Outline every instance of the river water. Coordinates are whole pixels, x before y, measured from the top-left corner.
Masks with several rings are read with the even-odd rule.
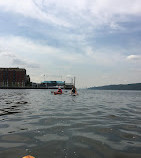
[[[0,90],[0,158],[21,158],[26,155],[31,155],[37,158],[141,158],[141,91],[113,91],[83,90],[79,90],[79,96],[69,96],[70,91],[65,91],[63,95],[53,95],[50,90],[29,90]]]

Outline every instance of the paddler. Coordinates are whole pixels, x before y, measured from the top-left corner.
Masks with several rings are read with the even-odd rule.
[[[62,93],[62,91],[61,87],[59,87],[57,92]]]
[[[71,92],[71,94],[76,94],[77,96],[77,92],[75,86],[73,86]]]

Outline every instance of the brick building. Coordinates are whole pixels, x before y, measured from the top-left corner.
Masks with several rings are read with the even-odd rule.
[[[0,68],[0,87],[25,87],[26,77],[26,71],[25,69],[17,68]]]

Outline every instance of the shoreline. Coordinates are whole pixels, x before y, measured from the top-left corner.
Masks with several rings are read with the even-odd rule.
[[[40,87],[36,88],[38,87],[0,87],[0,89],[59,89],[56,87],[57,88],[53,87],[47,87],[49,88]],[[72,88],[61,88],[65,90],[70,90]]]

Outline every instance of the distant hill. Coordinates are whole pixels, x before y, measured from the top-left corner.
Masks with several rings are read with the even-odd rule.
[[[133,84],[126,84],[112,85],[108,85],[97,87],[91,87],[87,89],[103,90],[141,90],[141,83],[135,83]]]

